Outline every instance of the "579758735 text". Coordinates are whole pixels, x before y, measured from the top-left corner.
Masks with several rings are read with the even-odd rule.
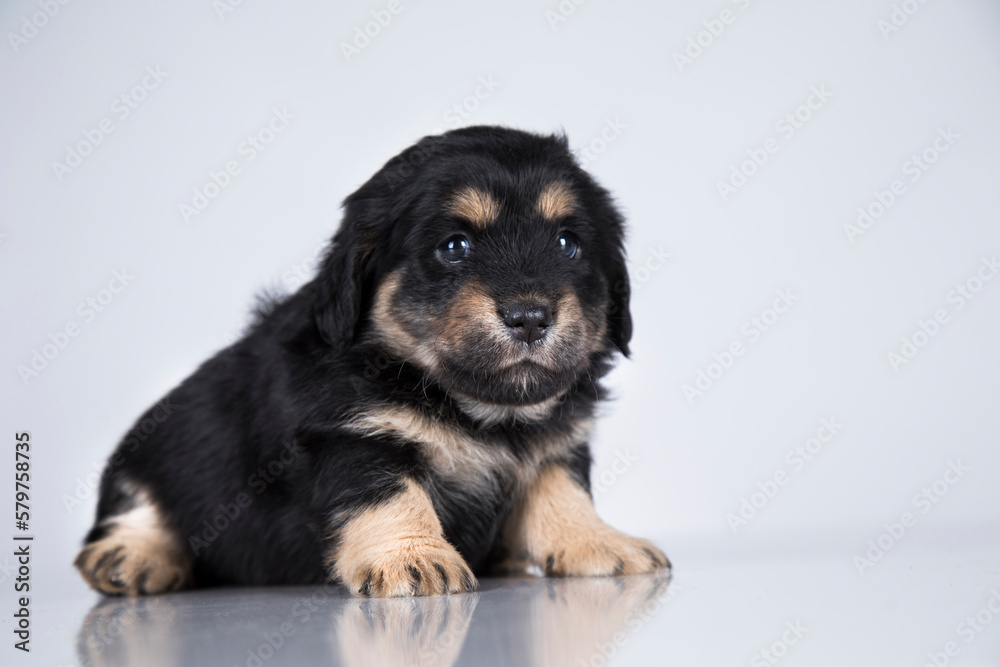
[[[18,596],[16,600],[16,609],[13,615],[14,622],[15,648],[26,652],[30,652],[30,616],[29,607],[30,599],[27,594],[30,590],[30,568],[32,536],[23,534],[29,530],[30,520],[30,433],[18,431],[15,435],[14,459],[15,477],[15,527],[22,535],[14,534],[14,555],[17,560],[17,575],[14,580],[14,591]]]

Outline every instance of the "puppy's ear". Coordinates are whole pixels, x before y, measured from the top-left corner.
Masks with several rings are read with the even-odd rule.
[[[325,342],[333,347],[343,347],[350,344],[354,338],[362,306],[362,291],[365,280],[364,267],[366,260],[365,245],[359,238],[356,227],[345,217],[342,228],[336,235],[321,266],[318,278],[318,298],[314,306],[314,317],[321,336]]]
[[[602,271],[607,284],[608,294],[607,322],[608,326],[607,333],[610,342],[626,357],[630,355],[629,343],[632,336],[632,319],[629,306],[631,289],[624,246],[625,226],[625,219],[615,205],[608,191],[595,182],[591,176],[578,167],[580,176],[586,185],[584,207],[591,211],[597,226],[601,231],[600,245],[607,248]]]
[[[616,244],[610,264],[606,272],[606,278],[608,283],[610,302],[608,310],[608,331],[611,342],[628,358],[630,352],[628,344],[632,336],[632,320],[629,307],[630,293],[630,285],[624,250],[620,244]]]
[[[324,341],[334,347],[345,347],[353,342],[362,324],[376,287],[392,256],[391,248],[398,246],[400,232],[396,223],[406,206],[407,198],[400,193],[387,193],[377,175],[344,201],[344,217],[319,270],[319,294],[313,308],[317,328]]]
[[[345,200],[345,216],[320,269],[318,297],[314,307],[314,317],[321,336],[330,346],[341,347],[351,344],[361,326],[378,282],[383,274],[390,269],[398,248],[404,247],[407,228],[398,223],[427,190],[424,175],[433,165],[437,155],[449,148],[448,135],[426,137],[390,160],[362,186]]]

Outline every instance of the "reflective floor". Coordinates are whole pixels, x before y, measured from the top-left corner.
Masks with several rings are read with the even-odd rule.
[[[861,576],[849,555],[808,559],[749,558],[736,563],[699,561],[697,568],[678,568],[672,579],[649,576],[602,579],[546,579],[527,577],[482,580],[479,592],[459,596],[385,600],[349,598],[340,587],[206,590],[144,599],[92,599],[41,607],[36,616],[36,646],[27,664],[64,665],[222,666],[335,665],[663,665],[927,665],[997,665],[1000,658],[1000,590],[1000,560],[995,549],[964,550],[959,554],[940,549],[917,553],[889,553]]]

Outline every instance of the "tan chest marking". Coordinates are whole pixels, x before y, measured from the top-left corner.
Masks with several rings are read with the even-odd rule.
[[[493,485],[499,476],[515,475],[519,481],[532,479],[538,467],[544,462],[562,457],[574,447],[586,441],[592,425],[592,419],[579,419],[567,433],[545,433],[538,435],[532,445],[530,458],[518,461],[501,443],[492,443],[479,439],[462,427],[433,418],[417,408],[401,405],[368,407],[343,425],[351,431],[368,435],[384,435],[397,437],[417,445],[436,473],[464,484],[475,485]]]

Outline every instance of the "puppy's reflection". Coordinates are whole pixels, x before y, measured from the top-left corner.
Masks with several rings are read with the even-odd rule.
[[[396,665],[408,667],[449,667],[455,664],[465,641],[480,596],[479,592],[456,595],[413,598],[375,599],[349,599],[341,610],[336,621],[336,642],[344,664],[352,667],[363,665]]]
[[[198,665],[246,665],[250,667],[313,664],[342,664],[352,667],[370,666],[447,667],[454,665],[603,665],[627,643],[671,596],[669,576],[639,575],[613,578],[540,578],[524,576],[482,580],[480,593],[404,599],[355,599],[338,589],[324,597],[309,589],[236,590],[143,597],[103,599],[89,611],[78,634],[77,647],[80,667],[123,665],[194,667]]]
[[[344,664],[353,667],[368,665],[396,665],[408,667],[449,667],[453,665],[553,665],[604,664],[639,632],[669,597],[669,575],[642,575],[629,577],[546,579],[527,577],[481,580],[481,593],[410,599],[353,599],[347,602],[337,617],[335,641]]]
[[[105,598],[93,607],[84,619],[77,638],[78,666],[83,667],[139,666],[144,667],[195,667],[200,665],[250,667],[282,667],[286,665],[336,664],[326,639],[330,631],[330,615],[345,599],[343,593],[335,590],[332,596],[322,589],[296,588],[273,589],[221,589],[136,598]]]
[[[604,665],[627,644],[632,637],[640,631],[668,598],[669,576],[655,575],[638,575],[628,577],[598,578],[547,579],[545,594],[537,595],[532,602],[531,622],[532,652],[530,665]]]
[[[103,598],[86,616],[77,637],[77,649],[78,661],[81,667],[105,667],[115,665],[142,665],[151,667],[170,666],[180,664],[175,651],[178,639],[173,635],[176,607],[164,598]]]

